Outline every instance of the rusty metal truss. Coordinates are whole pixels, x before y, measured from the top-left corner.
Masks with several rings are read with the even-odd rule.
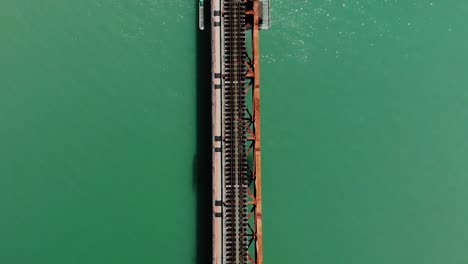
[[[247,231],[248,241],[248,253],[247,257],[248,263],[257,264],[263,264],[263,243],[262,220],[262,184],[261,161],[260,97],[260,34],[261,13],[260,0],[245,0],[247,29],[251,29],[246,33],[248,42],[251,46],[246,48],[246,98],[251,101],[247,103],[246,119],[247,129],[247,144],[248,176],[248,227]]]

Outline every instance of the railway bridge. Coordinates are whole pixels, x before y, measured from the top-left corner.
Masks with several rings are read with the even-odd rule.
[[[199,26],[202,31],[205,27],[205,22],[209,21],[211,31],[212,63],[212,142],[213,242],[213,264],[224,264],[263,263],[262,221],[261,158],[260,121],[260,58],[259,49],[260,29],[270,29],[270,0],[211,0],[210,4],[200,0]],[[205,4],[209,5],[209,19],[204,19]]]

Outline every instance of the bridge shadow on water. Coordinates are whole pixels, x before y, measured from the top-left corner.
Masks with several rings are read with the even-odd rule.
[[[195,49],[196,55],[195,71],[196,77],[196,151],[193,163],[193,177],[196,194],[196,264],[208,264],[212,262],[212,202],[211,153],[211,141],[212,139],[211,122],[211,37],[209,15],[210,8],[209,3],[205,0],[205,26],[205,30],[201,32],[198,28],[198,2],[195,0],[197,13],[195,17],[194,28],[197,32],[195,41],[196,45]]]

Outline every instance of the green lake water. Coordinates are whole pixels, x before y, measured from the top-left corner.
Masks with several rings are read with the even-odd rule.
[[[197,32],[197,2],[177,0],[44,0],[40,1],[2,0],[0,8],[0,264],[85,264],[209,263],[208,208],[209,180],[209,86],[204,90],[207,62],[206,46]],[[264,198],[264,246],[266,264],[310,263],[331,264],[460,264],[468,262],[468,106],[468,28],[466,24],[468,2],[459,0],[340,0],[294,1],[272,0],[272,30],[262,32],[262,119]]]

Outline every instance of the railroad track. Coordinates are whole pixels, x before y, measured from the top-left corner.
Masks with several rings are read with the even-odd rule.
[[[247,195],[247,170],[246,143],[246,122],[245,118],[246,108],[245,81],[245,6],[242,0],[223,0],[224,37],[224,107],[223,111],[224,115],[224,135],[225,157],[224,190],[225,190],[224,201],[225,240],[224,245],[226,252],[225,264],[241,264],[247,262]]]

